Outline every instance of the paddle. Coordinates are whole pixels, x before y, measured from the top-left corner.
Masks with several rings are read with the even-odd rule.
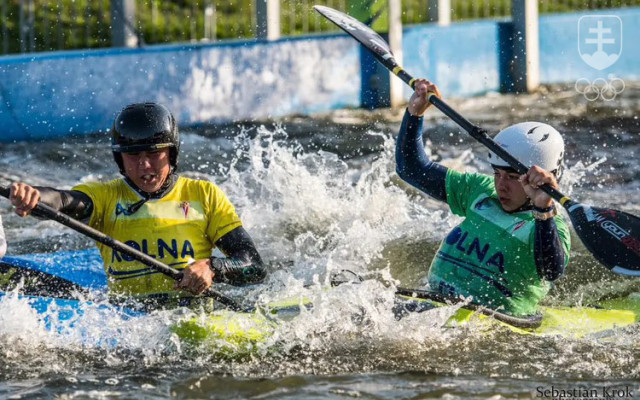
[[[625,275],[640,276],[640,218],[630,214],[617,210],[587,206],[569,198],[550,186],[545,185],[540,188],[561,204],[567,210],[576,232],[586,247],[597,260],[616,273]],[[334,23],[372,52],[375,58],[413,89],[415,79],[397,64],[385,40],[370,28],[353,18],[341,12],[325,6],[314,6],[315,10]],[[429,101],[482,144],[507,162],[520,174],[525,174],[529,168],[517,160],[488,136],[487,131],[476,126],[464,118],[437,96],[430,94]]]
[[[498,311],[490,309],[484,306],[471,303],[466,303],[464,299],[445,295],[431,291],[398,287],[395,293],[398,296],[405,297],[411,299],[423,299],[448,304],[458,304],[463,303],[462,308],[480,313],[481,314],[491,316],[497,320],[518,328],[529,329],[534,329],[540,327],[542,323],[542,314],[538,314],[528,317],[517,317],[502,313]],[[405,304],[405,309],[409,312],[414,311]]]
[[[182,273],[171,267],[166,265],[142,252],[106,235],[99,231],[54,209],[40,202],[32,212],[32,215],[56,221],[90,238],[126,255],[177,281],[182,278]],[[252,312],[255,308],[242,306],[231,298],[211,288],[210,288],[201,295],[212,298],[234,311]],[[10,196],[10,189],[5,187],[0,187],[0,195],[8,199]]]
[[[528,317],[516,317],[493,310],[481,305],[465,302],[465,299],[459,297],[449,296],[440,293],[418,289],[413,289],[398,287],[395,292],[396,296],[412,299],[424,299],[449,304],[456,304],[463,303],[462,308],[478,312],[485,315],[493,316],[495,319],[519,328],[534,329],[540,326],[542,322],[542,315],[540,314]],[[342,284],[358,284],[364,281],[363,277],[350,270],[342,269],[331,274],[331,285],[336,286]],[[400,312],[413,312],[418,310],[415,303],[401,303],[393,309]]]

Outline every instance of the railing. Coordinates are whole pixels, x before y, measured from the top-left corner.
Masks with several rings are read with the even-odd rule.
[[[111,20],[111,0],[0,0],[0,54],[63,50],[68,49],[112,47]],[[257,17],[256,2],[264,0],[135,0],[135,18],[130,28],[135,31],[141,44],[252,38],[256,36]],[[279,32],[283,35],[295,35],[336,30],[336,28],[314,12],[312,6],[316,4],[326,5],[344,11],[349,11],[349,0],[279,0]],[[450,17],[451,21],[487,18],[508,17],[511,13],[511,0],[450,0]],[[539,2],[540,14],[592,9],[640,6],[640,0],[544,0]],[[435,0],[403,0],[402,5],[402,19],[405,24],[424,23],[434,19],[428,10]]]

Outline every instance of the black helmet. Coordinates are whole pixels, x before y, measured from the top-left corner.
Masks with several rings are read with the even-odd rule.
[[[121,173],[124,174],[124,168],[121,153],[129,153],[155,150],[168,147],[170,151],[170,164],[174,172],[177,168],[179,145],[179,134],[175,119],[171,113],[165,106],[155,103],[138,103],[126,106],[115,119],[112,132],[112,150],[114,158],[119,167]]]

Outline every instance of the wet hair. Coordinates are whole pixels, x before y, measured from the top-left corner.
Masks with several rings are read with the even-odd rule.
[[[515,173],[519,174],[519,173],[516,169],[512,167],[502,166],[491,164],[492,168],[495,170],[497,169],[502,170],[508,173]],[[559,167],[559,168],[552,171],[551,172],[554,176],[555,177],[557,182],[559,182],[563,174],[562,173],[562,167]]]

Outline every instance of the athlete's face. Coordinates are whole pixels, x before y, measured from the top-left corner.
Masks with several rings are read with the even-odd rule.
[[[529,200],[522,185],[519,180],[520,175],[515,172],[511,172],[498,168],[494,168],[494,185],[502,207],[505,211],[510,212],[516,210],[524,205]]]
[[[168,148],[151,151],[145,151],[134,153],[122,153],[122,157],[126,176],[141,190],[150,193],[156,192],[161,189],[171,170],[170,163],[170,157]]]

